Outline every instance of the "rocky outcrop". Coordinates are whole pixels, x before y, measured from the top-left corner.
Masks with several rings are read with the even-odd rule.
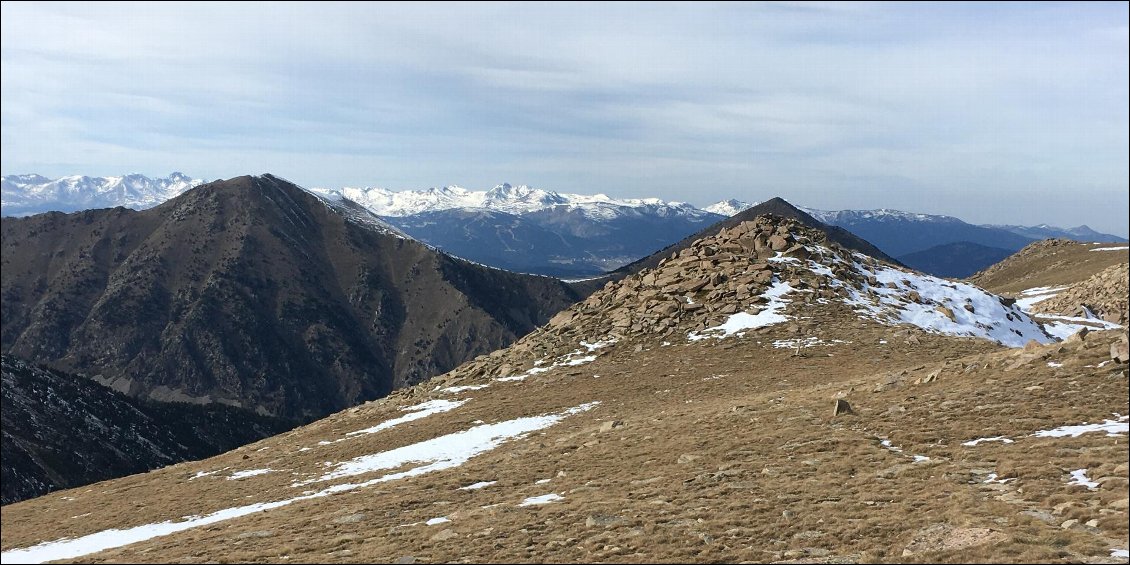
[[[674,340],[701,339],[726,333],[722,325],[735,318],[783,321],[786,307],[795,310],[821,305],[893,325],[911,319],[932,331],[1008,341],[1017,346],[1032,338],[1044,343],[1051,340],[1029,317],[1006,301],[970,286],[905,271],[840,246],[819,229],[808,228],[795,219],[767,215],[729,227],[656,261],[656,265],[619,281],[611,281],[584,300],[563,311],[507,349],[479,357],[444,377],[442,383],[457,383],[476,374],[502,378],[539,367],[534,362],[570,364],[587,355],[600,355],[601,345],[628,339]]]
[[[1081,317],[1094,315],[1104,320],[1125,326],[1128,321],[1128,295],[1130,295],[1130,265],[1123,263],[1118,265],[1114,265],[1062,291],[1053,297],[1035,304],[1031,310],[1037,312]]]

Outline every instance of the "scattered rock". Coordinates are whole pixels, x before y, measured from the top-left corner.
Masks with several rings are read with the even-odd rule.
[[[1001,542],[1007,540],[1009,536],[1005,533],[987,528],[958,528],[945,524],[935,524],[918,531],[902,553],[904,557],[930,552],[941,551],[953,551],[976,546]]]
[[[240,533],[235,537],[238,539],[259,538],[263,538],[270,537],[274,536],[274,532],[270,530],[260,530],[258,531],[253,531]]]
[[[837,398],[834,403],[833,414],[833,418],[841,415],[854,414],[853,410],[849,403],[845,400],[841,398]]]
[[[624,521],[623,519],[617,516],[601,514],[594,514],[587,517],[585,525],[590,528],[597,527],[608,527]]]
[[[1128,343],[1128,337],[1126,333],[1124,333],[1121,340],[1111,344],[1110,351],[1111,359],[1119,363],[1124,364],[1130,362],[1130,343]]]
[[[430,537],[431,541],[441,542],[446,541],[459,536],[458,533],[451,529],[446,529],[439,532]]]
[[[945,316],[953,322],[957,322],[956,316],[953,310],[943,305],[937,305],[935,310]]]
[[[366,515],[363,513],[356,513],[348,515],[339,517],[334,519],[333,522],[339,524],[345,524],[358,523],[363,521],[366,519]]]

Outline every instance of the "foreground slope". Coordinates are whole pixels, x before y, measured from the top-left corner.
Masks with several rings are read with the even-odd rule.
[[[2,351],[63,370],[83,373],[132,396],[162,400],[224,403],[264,413],[301,419],[317,416],[386,394],[395,387],[418,382],[513,341],[580,297],[577,291],[554,279],[513,274],[457,260],[404,237],[360,207],[347,202],[326,202],[279,178],[268,175],[207,183],[152,209],[138,212],[121,208],[2,219]]]
[[[295,423],[262,416],[223,405],[201,406],[175,403],[143,402],[120,394],[90,380],[36,367],[4,354],[0,371],[2,378],[2,504],[39,496],[51,491],[146,471],[186,460],[202,459],[290,429]]]
[[[607,286],[516,343],[431,381],[224,455],[7,506],[0,511],[5,561],[79,557],[84,561],[549,562],[732,561],[920,562],[1119,561],[1127,546],[1127,393],[1125,365],[1110,361],[1109,345],[1126,340],[1120,332],[1100,332],[1057,344],[1016,307],[971,286],[925,277],[846,251],[793,221],[745,222],[693,245],[661,265]]]

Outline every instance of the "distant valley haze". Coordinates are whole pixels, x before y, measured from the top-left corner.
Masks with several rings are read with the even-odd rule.
[[[377,187],[400,190],[457,185],[483,190],[505,181],[563,192],[688,202],[699,207],[731,197],[752,203],[776,196],[824,210],[892,209],[956,216],[974,224],[1088,226],[1102,232],[1128,236],[1128,12],[1126,3],[872,4],[835,3],[613,4],[240,3],[200,5],[3,3],[0,173],[111,176],[135,171],[154,178],[179,169],[208,180],[269,172],[307,187]]]

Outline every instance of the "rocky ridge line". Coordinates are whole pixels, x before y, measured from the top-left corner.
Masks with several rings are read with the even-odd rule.
[[[707,334],[734,314],[744,313],[755,316],[774,306],[771,288],[783,289],[791,305],[845,305],[845,311],[889,325],[901,324],[900,308],[913,306],[932,319],[967,322],[973,318],[976,309],[968,299],[963,302],[917,290],[911,279],[921,280],[922,276],[889,266],[872,257],[853,252],[828,239],[825,233],[805,226],[793,218],[763,215],[693,242],[691,246],[662,259],[654,269],[646,269],[619,281],[611,281],[591,296],[554,316],[551,320],[506,349],[480,356],[453,372],[433,380],[437,388],[481,376],[504,378],[540,367],[548,367],[552,358],[556,365],[578,365],[586,355],[600,355],[604,346],[623,340],[685,340],[692,331]],[[1029,339],[1051,341],[1039,326],[1008,301],[983,293],[1007,324],[1029,324],[1026,334],[1013,329],[1020,346]],[[967,285],[930,278],[946,287],[972,289]],[[969,323],[991,329],[982,316]],[[899,331],[909,334],[919,330],[910,326]]]

